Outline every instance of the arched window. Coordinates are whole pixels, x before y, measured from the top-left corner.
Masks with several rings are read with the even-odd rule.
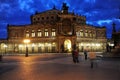
[[[96,36],[96,32],[94,30],[93,35],[94,39]]]
[[[56,36],[56,30],[54,29],[52,29],[52,35],[53,37]]]
[[[92,37],[92,33],[93,32],[89,31],[89,37]]]
[[[85,37],[88,37],[88,30],[86,30],[85,33]]]
[[[35,37],[35,30],[32,30],[31,36],[34,37]]]
[[[45,37],[48,37],[48,29],[45,29]]]
[[[38,29],[38,31],[37,36],[40,37],[42,36],[42,33],[40,29]]]
[[[25,37],[26,35],[26,38],[30,37],[29,31],[27,29],[26,33]]]
[[[83,37],[83,30],[80,30],[80,36]]]

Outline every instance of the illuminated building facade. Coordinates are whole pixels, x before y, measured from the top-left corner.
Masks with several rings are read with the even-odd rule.
[[[97,27],[90,25],[86,24],[86,17],[84,16],[74,14],[74,12],[68,12],[68,8],[70,8],[65,4],[67,3],[63,3],[62,8],[62,10],[57,10],[54,6],[53,9],[42,12],[37,12],[33,15],[31,17],[31,24],[27,25],[8,25],[8,39],[6,40],[0,40],[0,49],[1,53],[12,52],[23,53],[26,51],[25,48],[26,45],[23,42],[24,39],[30,39],[30,43],[28,45],[28,49],[29,53],[41,53],[66,52],[70,52],[73,48],[78,47],[79,51],[83,51],[86,47],[88,47],[90,51],[105,51],[106,49],[106,41],[107,43],[106,34],[106,28],[104,27]]]

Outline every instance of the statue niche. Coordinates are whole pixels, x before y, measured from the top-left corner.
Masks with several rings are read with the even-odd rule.
[[[68,19],[64,19],[62,22],[62,31],[63,35],[72,35],[72,30],[71,21]]]

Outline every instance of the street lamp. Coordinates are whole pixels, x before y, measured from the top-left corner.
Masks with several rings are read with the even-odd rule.
[[[28,45],[26,44],[30,43],[30,40],[28,39],[24,39],[24,41],[23,41],[26,45],[26,52],[25,57],[28,57]]]

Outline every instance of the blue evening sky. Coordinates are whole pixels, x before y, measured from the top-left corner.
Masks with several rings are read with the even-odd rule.
[[[81,15],[85,15],[87,19],[87,24],[90,24],[96,26],[106,26],[107,30],[107,38],[109,38],[111,37],[112,25],[113,22],[116,23],[116,30],[119,31],[120,31],[120,0],[0,0],[0,39],[4,39],[7,38],[7,24],[17,25],[21,25],[30,24],[30,16],[36,12],[36,11],[40,12],[54,8],[53,7],[53,5],[55,5],[57,9],[61,10],[62,3],[65,2],[66,2],[69,7],[69,12],[72,12],[74,10],[75,13]]]

